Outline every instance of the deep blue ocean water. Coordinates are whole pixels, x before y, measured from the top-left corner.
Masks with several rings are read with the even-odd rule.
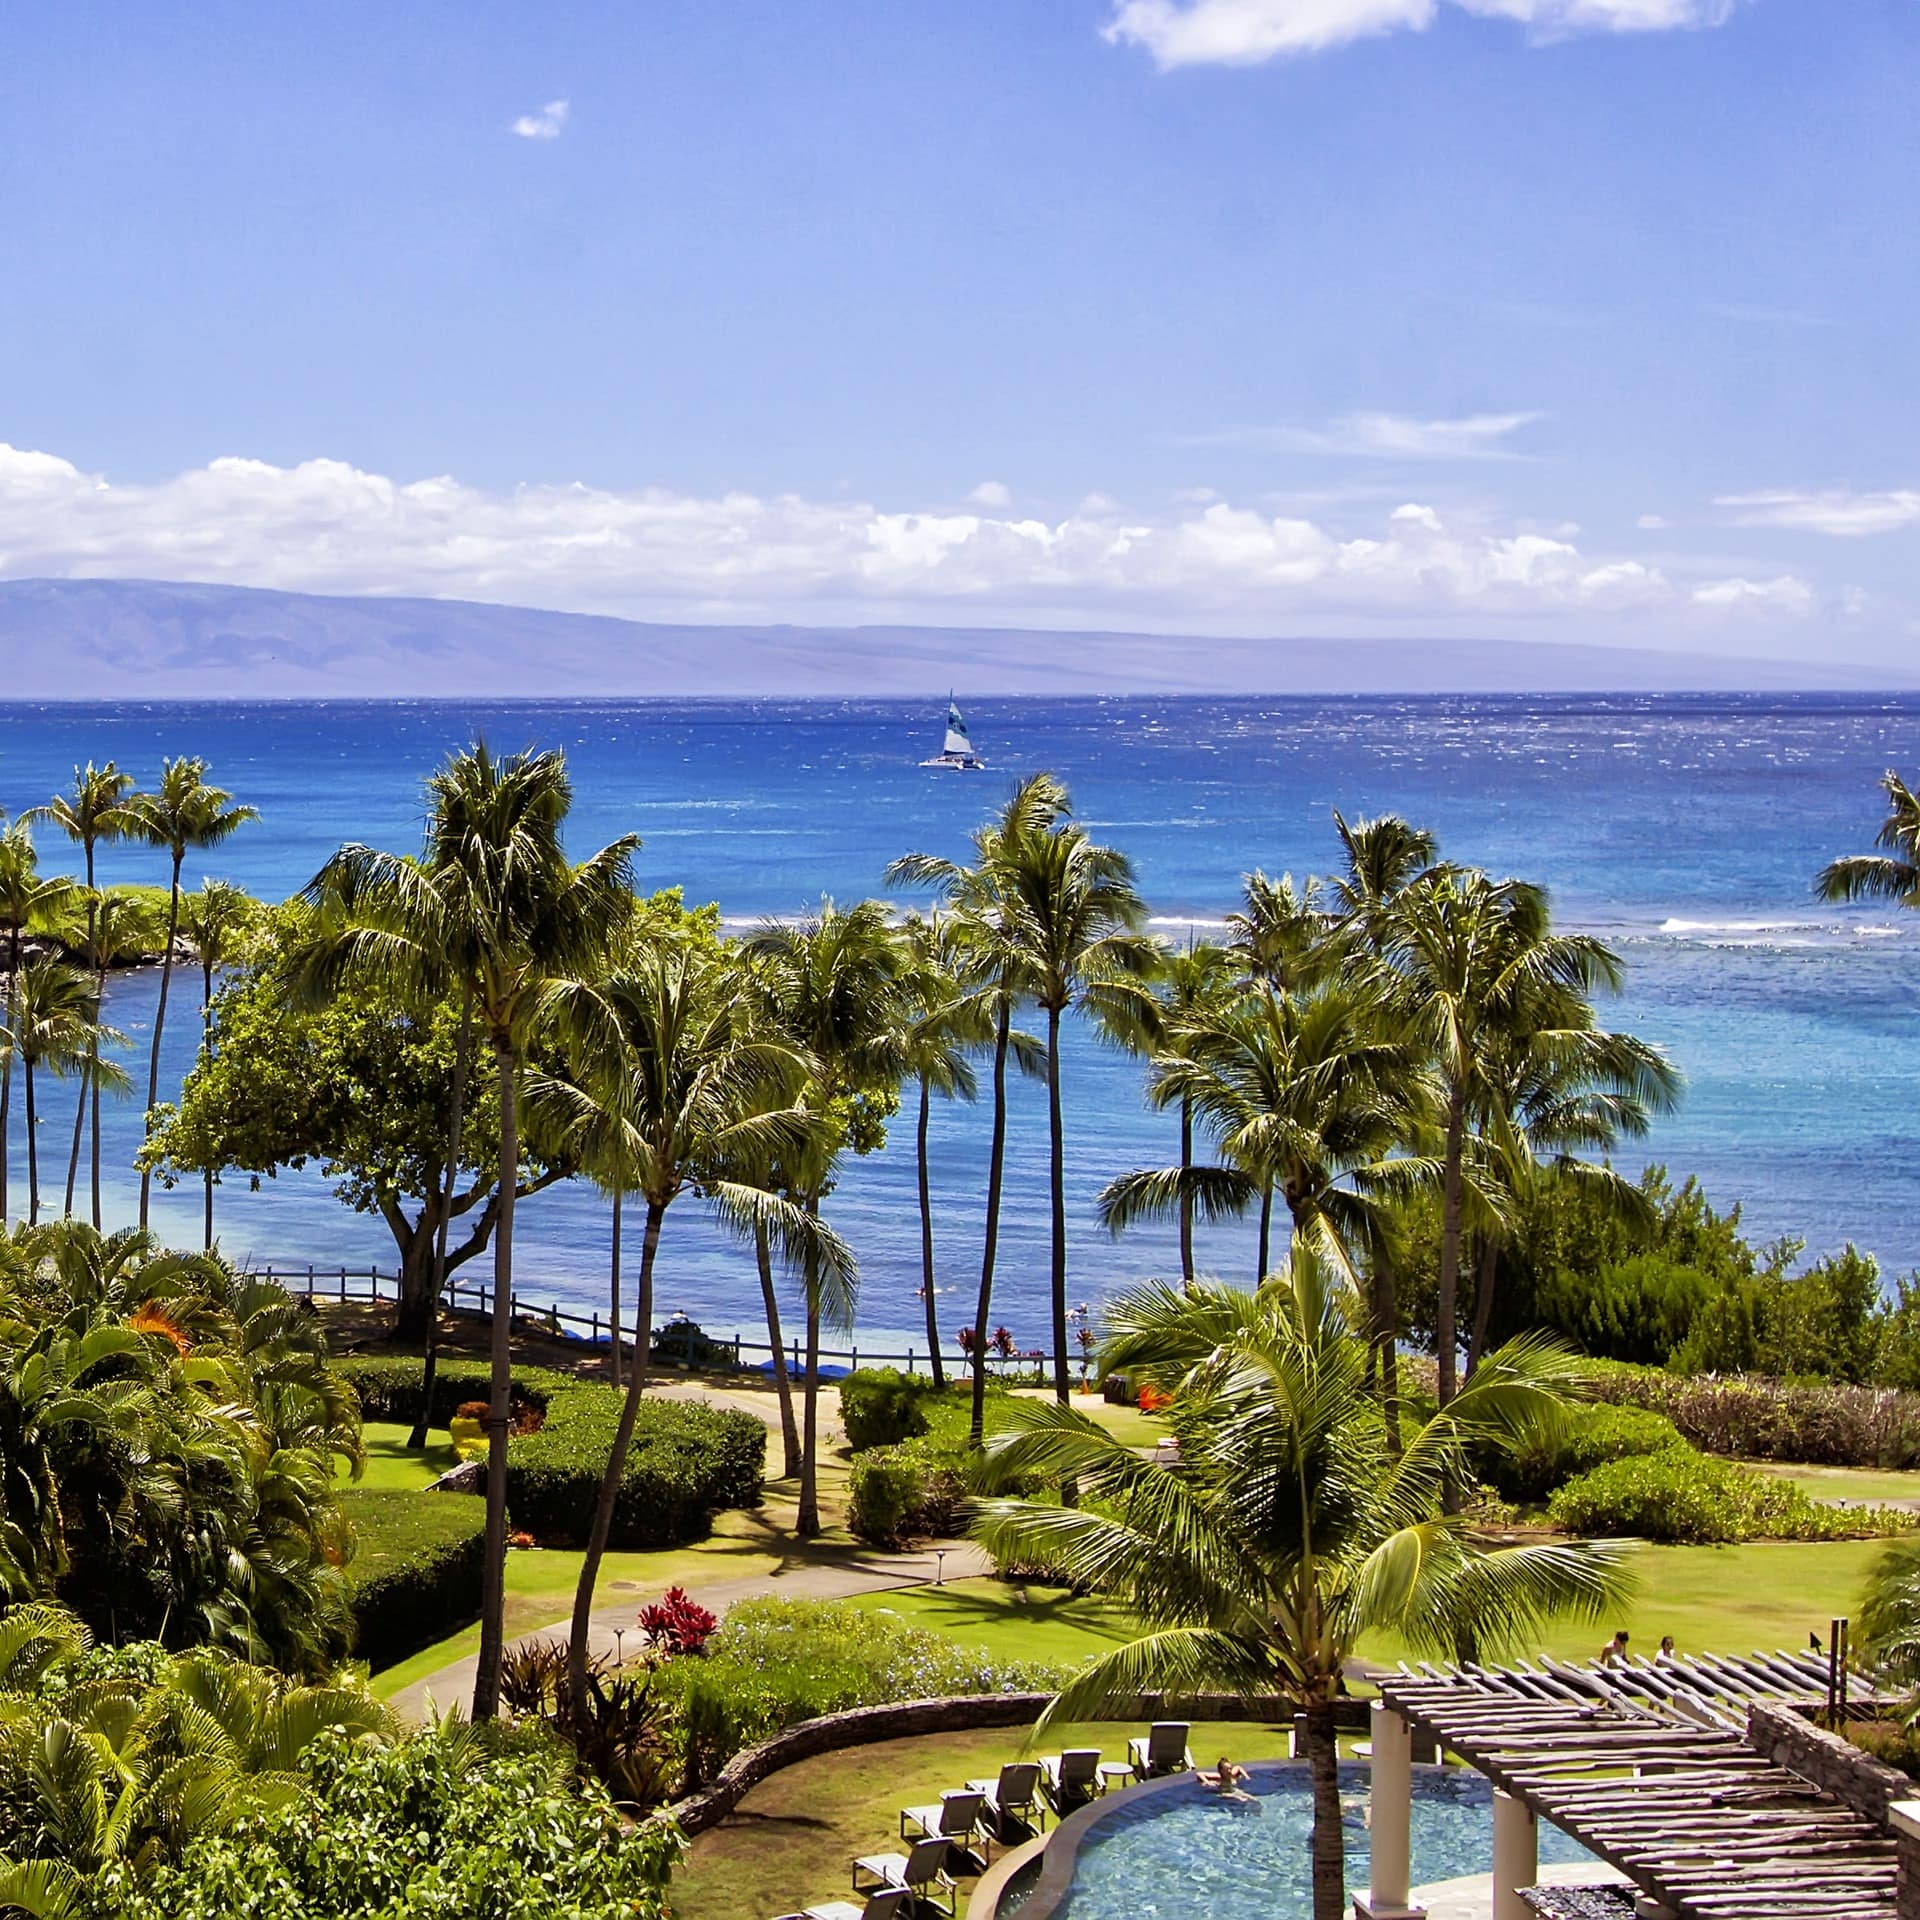
[[[1548,883],[1561,919],[1615,940],[1630,970],[1610,1020],[1666,1047],[1689,1078],[1683,1109],[1624,1159],[1698,1173],[1718,1202],[1741,1201],[1756,1238],[1792,1232],[1820,1252],[1853,1238],[1893,1273],[1920,1264],[1920,915],[1818,907],[1810,883],[1826,858],[1869,846],[1881,815],[1878,775],[1920,763],[1920,699],[1805,696],[982,700],[967,710],[988,774],[956,777],[916,766],[937,741],[942,704],[750,701],[248,705],[78,704],[0,707],[0,804],[13,814],[67,783],[77,760],[113,758],[150,781],[163,754],[194,753],[264,817],[186,875],[219,874],[275,898],[298,888],[344,839],[416,847],[423,776],[479,727],[496,746],[555,745],[568,751],[578,792],[569,848],[578,856],[625,828],[643,835],[642,884],[677,884],[740,924],[882,890],[886,862],[908,848],[964,855],[967,834],[1018,773],[1046,766],[1069,781],[1081,818],[1132,855],[1158,925],[1172,936],[1219,922],[1247,869],[1325,871],[1335,860],[1329,814],[1398,811],[1438,831],[1447,855]],[[1112,1243],[1092,1221],[1092,1196],[1116,1171],[1164,1163],[1176,1149],[1171,1121],[1144,1109],[1139,1067],[1078,1039],[1065,1081],[1076,1297],[1095,1300],[1117,1278],[1167,1269],[1171,1237],[1145,1233]],[[849,1170],[830,1209],[863,1262],[862,1334],[870,1343],[917,1326],[919,1273],[910,1120],[892,1149]],[[220,1230],[228,1249],[266,1261],[391,1266],[392,1242],[377,1219],[351,1214],[312,1173],[220,1190]],[[997,1314],[1029,1345],[1045,1331],[1045,1104],[1038,1086],[1016,1087]],[[518,1266],[526,1296],[592,1305],[604,1288],[608,1211],[591,1192],[553,1189],[521,1209]],[[986,1112],[937,1110],[934,1130],[943,1327],[957,1325],[977,1274]],[[752,1263],[686,1206],[669,1219],[658,1301],[717,1328],[752,1330],[759,1315]],[[158,976],[141,972],[113,983],[108,1016],[134,1037],[141,1078]],[[111,1122],[112,1213],[130,1218],[137,1103],[122,1103]],[[176,1079],[196,1042],[197,976],[179,975],[168,1029]],[[1227,1227],[1203,1236],[1202,1260],[1225,1272],[1251,1268],[1251,1234]],[[63,1175],[73,1112],[68,1088],[47,1099],[41,1150]],[[157,1225],[184,1241],[198,1235],[198,1191],[160,1197]],[[165,879],[155,855],[117,848],[103,857],[103,879]],[[18,1192],[25,1155],[16,1094],[12,1162]],[[41,831],[47,865],[67,864],[67,844]]]

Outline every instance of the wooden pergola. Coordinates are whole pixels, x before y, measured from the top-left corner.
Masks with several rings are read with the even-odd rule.
[[[1828,1695],[1830,1668],[1822,1656],[1783,1653],[1585,1666],[1551,1662],[1448,1670],[1426,1665],[1380,1676],[1375,1722],[1374,1849],[1386,1871],[1356,1909],[1379,1920],[1411,1912],[1405,1882],[1405,1757],[1411,1730],[1419,1730],[1491,1780],[1495,1788],[1495,1917],[1527,1912],[1516,1891],[1534,1881],[1536,1819],[1551,1822],[1622,1872],[1657,1907],[1692,1920],[1886,1920],[1897,1913],[1899,1842],[1893,1830],[1784,1766],[1749,1738],[1749,1717],[1756,1706],[1817,1713]],[[1856,1685],[1855,1700],[1870,1711],[1876,1698]]]

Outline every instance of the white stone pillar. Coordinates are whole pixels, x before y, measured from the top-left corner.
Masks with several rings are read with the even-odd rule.
[[[1411,1730],[1399,1713],[1378,1701],[1371,1709],[1371,1776],[1369,1822],[1370,1888],[1353,1902],[1357,1920],[1424,1920],[1424,1910],[1410,1905]]]
[[[1493,1793],[1493,1920],[1534,1920],[1530,1907],[1519,1896],[1518,1890],[1536,1885],[1538,1868],[1537,1821],[1525,1801],[1497,1789]]]

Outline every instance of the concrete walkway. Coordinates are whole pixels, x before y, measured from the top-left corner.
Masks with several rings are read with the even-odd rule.
[[[868,1552],[851,1546],[780,1572],[689,1589],[691,1597],[719,1616],[738,1601],[769,1596],[821,1600],[935,1585],[937,1576],[955,1580],[989,1574],[993,1564],[978,1546],[964,1541],[941,1541],[923,1549],[897,1553]],[[477,1670],[477,1657],[468,1655],[394,1695],[388,1704],[404,1718],[424,1722],[432,1711],[468,1707]],[[636,1619],[639,1606],[659,1597],[657,1593],[637,1593],[617,1606],[597,1610],[591,1618],[590,1651],[613,1658],[620,1649],[615,1629],[639,1643]],[[522,1637],[515,1644],[566,1640],[571,1622],[562,1619]]]

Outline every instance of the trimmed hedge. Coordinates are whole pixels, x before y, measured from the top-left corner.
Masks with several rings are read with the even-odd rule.
[[[840,1386],[840,1405],[848,1446],[857,1454],[872,1448],[890,1446],[929,1432],[927,1401],[943,1392],[928,1378],[911,1375],[895,1369],[863,1368],[849,1374]]]
[[[478,1614],[484,1555],[485,1503],[470,1498],[403,1491],[354,1491],[343,1495],[342,1505],[354,1528],[358,1546],[346,1572],[356,1627],[354,1652],[375,1671],[391,1666],[469,1624]]]
[[[1492,1450],[1478,1463],[1483,1476],[1503,1498],[1524,1503],[1543,1500],[1568,1481],[1614,1460],[1657,1453],[1685,1443],[1673,1422],[1664,1415],[1640,1407],[1601,1405],[1575,1409],[1553,1441],[1528,1445],[1516,1451]]]
[[[753,1415],[692,1402],[645,1399],[640,1406],[609,1543],[617,1549],[679,1545],[706,1536],[716,1510],[758,1505],[764,1476],[766,1427]],[[508,1444],[508,1503],[512,1524],[547,1545],[582,1546],[621,1411],[621,1390],[544,1369],[517,1368],[512,1379],[515,1413],[539,1418],[537,1429],[515,1432]],[[338,1369],[360,1392],[364,1417],[410,1423],[421,1407],[419,1360],[402,1356],[345,1358]],[[487,1395],[489,1370],[479,1363],[442,1362],[436,1373],[432,1423],[445,1426],[461,1402]]]
[[[1842,1466],[1905,1468],[1920,1465],[1920,1393],[1840,1384],[1797,1385],[1755,1376],[1683,1376],[1657,1369],[1621,1365],[1596,1365],[1592,1388],[1599,1399],[1651,1409],[1669,1417],[1687,1440],[1708,1453]]]
[[[1547,1509],[1555,1525],[1575,1534],[1634,1537],[1664,1543],[1727,1543],[1763,1539],[1822,1540],[1879,1536],[1913,1529],[1915,1515],[1883,1508],[1844,1509],[1816,1503],[1790,1481],[1756,1473],[1700,1453],[1682,1443],[1656,1453],[1615,1459],[1569,1481],[1554,1494]]]

